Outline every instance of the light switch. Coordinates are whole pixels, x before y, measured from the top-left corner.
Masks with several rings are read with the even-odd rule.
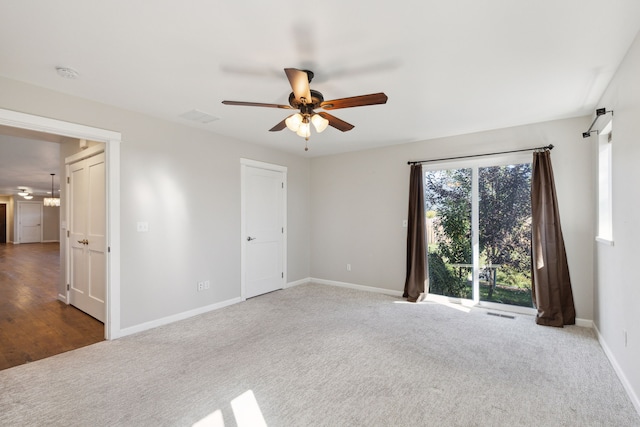
[[[149,223],[145,221],[139,221],[137,224],[137,231],[140,232],[148,232],[149,230]]]

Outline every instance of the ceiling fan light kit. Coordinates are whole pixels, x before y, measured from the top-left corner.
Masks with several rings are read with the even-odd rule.
[[[309,84],[315,75],[312,71],[286,68],[285,72],[292,89],[289,99],[289,105],[236,101],[222,101],[224,105],[252,106],[287,109],[298,109],[299,113],[291,114],[268,131],[280,131],[286,127],[307,141],[311,134],[311,124],[317,132],[321,134],[329,125],[343,132],[351,130],[354,126],[326,112],[315,113],[314,109],[321,108],[327,110],[356,107],[386,103],[388,98],[383,92],[379,93],[325,101],[323,96],[320,92],[310,89]],[[305,146],[305,152],[309,147]]]

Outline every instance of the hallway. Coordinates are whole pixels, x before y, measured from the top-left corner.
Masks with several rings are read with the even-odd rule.
[[[45,358],[104,340],[104,324],[72,306],[65,304],[57,299],[57,285],[60,274],[60,256],[58,243],[0,244],[0,370]]]

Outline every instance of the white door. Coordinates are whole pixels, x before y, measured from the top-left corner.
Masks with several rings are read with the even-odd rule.
[[[242,211],[243,223],[242,232],[243,264],[242,268],[243,284],[243,298],[249,298],[283,288],[285,284],[285,260],[286,246],[285,242],[286,204],[286,168],[279,166],[244,160],[242,166],[242,192],[243,206]]]
[[[106,272],[106,192],[105,159],[104,153],[100,153],[94,156],[69,165],[67,169],[69,179],[68,188],[68,214],[69,246],[70,250],[69,259],[69,302],[81,310],[101,321],[105,322]]]
[[[22,202],[18,202],[19,229],[19,243],[38,243],[42,241],[42,202]]]

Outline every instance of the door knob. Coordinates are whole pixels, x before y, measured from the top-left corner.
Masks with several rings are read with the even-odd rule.
[[[257,238],[253,237],[248,236],[247,239],[247,241],[251,241],[256,239]]]
[[[88,240],[86,239],[82,239],[84,240],[78,240],[78,243],[86,245],[89,244]]]

